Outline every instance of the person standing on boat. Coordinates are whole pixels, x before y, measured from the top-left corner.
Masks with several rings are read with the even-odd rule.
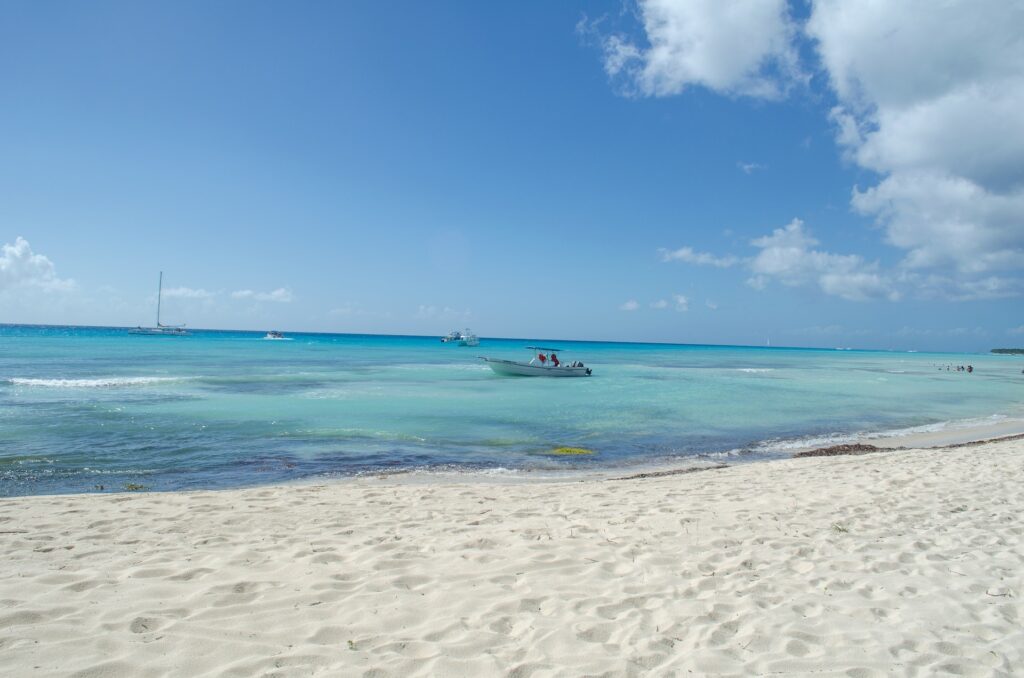
[[[538,356],[539,362],[540,360],[541,365],[545,365],[547,361],[547,356],[543,353],[539,353]]]
[[[558,359],[556,354],[553,352],[551,355],[551,361],[554,367],[559,367],[560,363]]]

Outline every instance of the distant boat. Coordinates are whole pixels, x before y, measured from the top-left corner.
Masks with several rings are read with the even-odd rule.
[[[453,330],[440,339],[442,343],[458,342],[461,337],[461,333],[457,330]]]
[[[480,356],[497,375],[509,376],[581,377],[591,376],[592,370],[581,362],[574,362],[570,364],[561,363],[556,356],[561,350],[556,348],[527,346],[536,354],[530,362],[514,361]]]
[[[470,329],[466,328],[459,337],[458,345],[463,346],[467,346],[474,347],[479,345],[479,339]]]
[[[284,340],[289,339],[280,332],[271,330],[264,337],[265,340]]]
[[[190,333],[185,329],[185,325],[163,325],[160,321],[162,290],[162,272],[161,270],[158,285],[157,323],[155,327],[139,327],[128,330],[128,334],[156,336],[190,336]]]

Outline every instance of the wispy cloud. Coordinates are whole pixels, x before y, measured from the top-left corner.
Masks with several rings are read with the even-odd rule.
[[[696,251],[692,248],[687,246],[674,250],[670,250],[663,248],[658,250],[659,254],[663,262],[678,261],[699,265],[705,265],[723,268],[731,267],[740,262],[740,259],[734,256],[728,256],[718,257],[709,253]]]
[[[217,293],[200,288],[199,289],[180,286],[179,287],[167,288],[162,290],[163,297],[170,298],[192,299],[199,300],[205,300],[214,298]]]
[[[679,294],[673,295],[673,299],[675,306],[675,310],[679,312],[684,312],[688,311],[689,307],[689,301],[687,297],[683,295]]]
[[[756,171],[760,170],[767,169],[767,165],[754,162],[741,162],[737,162],[737,167],[746,174],[749,175]]]
[[[655,301],[650,304],[650,307],[654,309],[664,309],[668,308],[669,304],[668,300],[662,299],[658,299],[660,300]]]
[[[717,303],[709,299],[705,301],[705,304],[707,308],[713,311],[718,309],[719,307]]]
[[[619,306],[619,310],[624,311],[630,312],[635,311],[639,308],[640,304],[635,299],[630,299]]]
[[[292,302],[294,298],[292,291],[287,288],[278,288],[268,292],[262,292],[246,289],[235,291],[231,293],[231,297],[235,299],[250,300],[265,302],[288,303]]]

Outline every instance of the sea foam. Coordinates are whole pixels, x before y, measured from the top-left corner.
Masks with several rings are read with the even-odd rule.
[[[108,377],[104,378],[82,379],[52,379],[30,378],[12,378],[7,381],[13,385],[33,387],[81,389],[86,388],[108,388],[138,386],[159,383],[181,381],[181,378],[171,377]]]

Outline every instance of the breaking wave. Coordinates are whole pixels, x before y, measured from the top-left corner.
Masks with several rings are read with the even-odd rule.
[[[182,381],[182,378],[174,377],[106,377],[104,378],[80,379],[52,379],[30,378],[11,378],[7,380],[10,384],[17,386],[52,388],[83,389],[88,388],[110,388],[138,386],[160,383]]]

